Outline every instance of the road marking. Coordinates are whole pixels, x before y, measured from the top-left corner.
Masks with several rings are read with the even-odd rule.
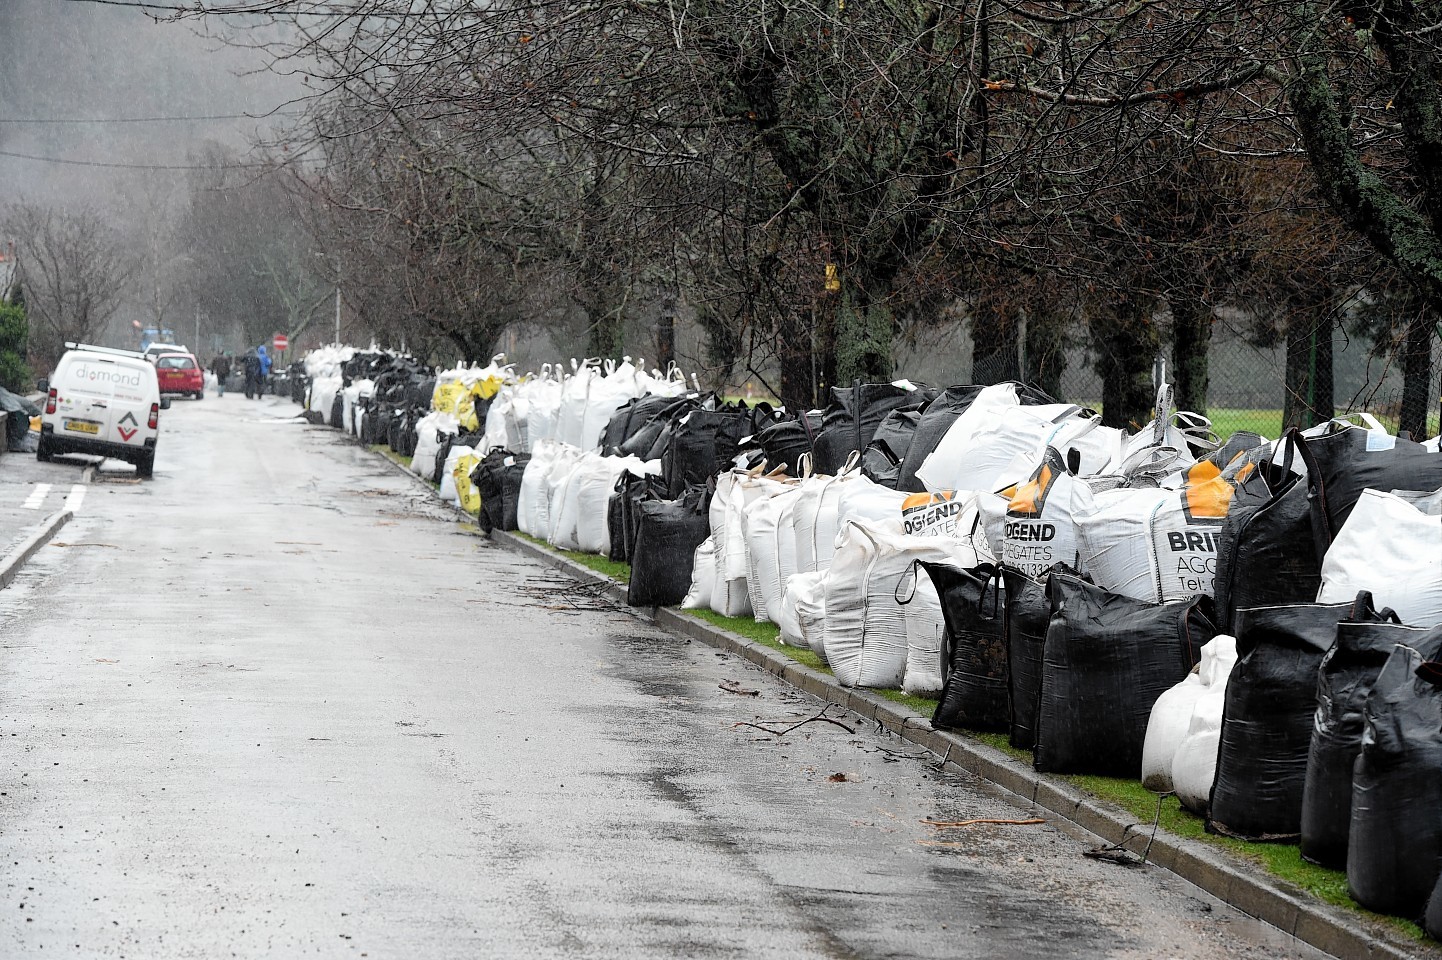
[[[45,483],[38,483],[28,498],[22,504],[23,508],[35,510],[39,509],[44,500],[48,495],[51,488],[51,484]]]
[[[84,485],[77,484],[72,486],[70,492],[65,501],[64,505],[64,509],[72,513],[72,515],[77,514],[84,498],[86,489]]]

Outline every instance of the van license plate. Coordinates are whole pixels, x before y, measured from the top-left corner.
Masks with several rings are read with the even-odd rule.
[[[68,419],[64,421],[64,427],[67,431],[84,433],[98,436],[100,424],[92,422],[80,420],[72,420]]]

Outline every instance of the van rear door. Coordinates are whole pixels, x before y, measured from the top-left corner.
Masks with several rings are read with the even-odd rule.
[[[55,431],[58,435],[88,438],[94,440],[112,439],[112,418],[115,386],[118,378],[134,375],[133,371],[122,369],[113,360],[94,354],[73,354],[53,385],[56,389],[57,415]]]
[[[141,359],[117,358],[115,362],[117,375],[113,382],[113,397],[110,407],[112,432],[110,439],[128,446],[142,447],[147,439],[158,432],[150,427],[149,420],[152,403],[158,403],[159,398],[156,371],[149,362]]]

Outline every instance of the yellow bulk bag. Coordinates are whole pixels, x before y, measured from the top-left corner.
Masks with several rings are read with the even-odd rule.
[[[465,454],[457,458],[452,472],[461,508],[469,514],[478,516],[481,508],[481,494],[471,479],[471,472],[480,463],[480,458],[473,454]]]

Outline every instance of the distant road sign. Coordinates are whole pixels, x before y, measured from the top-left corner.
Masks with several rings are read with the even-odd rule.
[[[288,349],[289,344],[287,335],[278,333],[273,335],[273,345],[274,349],[281,351]]]

